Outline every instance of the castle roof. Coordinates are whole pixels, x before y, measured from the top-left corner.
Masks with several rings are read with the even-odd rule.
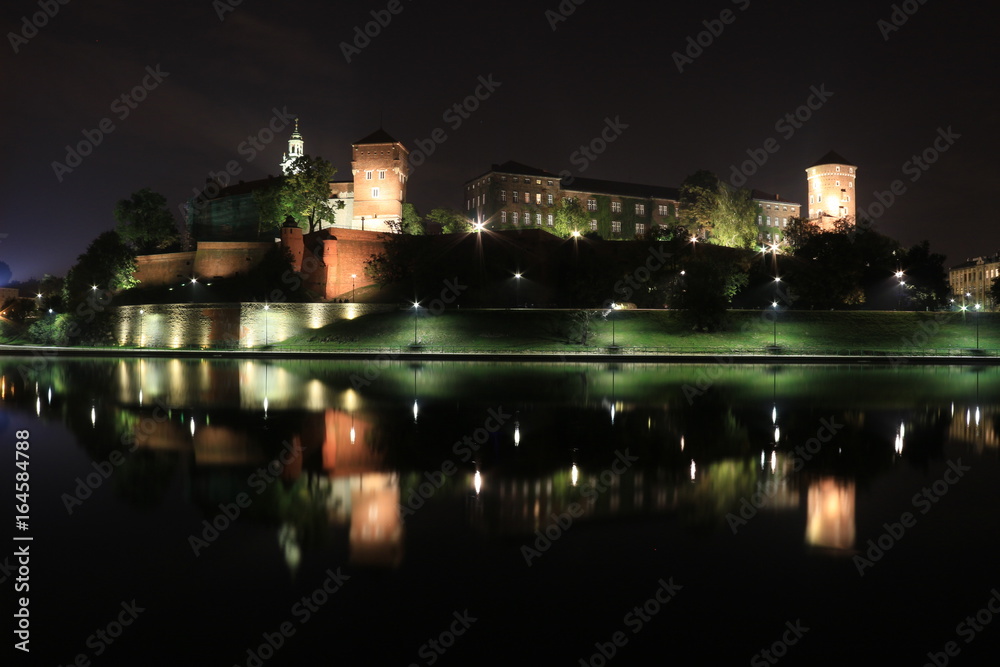
[[[830,151],[816,162],[810,165],[806,168],[829,164],[838,164],[856,166],[854,163],[846,159],[834,151]]]
[[[354,145],[387,144],[401,143],[380,127],[379,129],[365,137],[355,142]]]
[[[785,199],[781,199],[779,195],[769,193],[755,189],[751,190],[751,197],[755,200],[771,202],[780,202],[784,204],[799,205],[801,204],[799,202],[795,202]]]
[[[500,172],[530,176],[536,176],[550,178],[559,178],[558,176],[549,172],[514,161],[508,161],[501,164],[493,164],[491,171],[496,172]]]
[[[643,199],[652,198],[679,201],[681,192],[676,188],[597,179],[583,178],[573,178],[572,184],[565,187],[566,191],[574,191],[622,196]]]

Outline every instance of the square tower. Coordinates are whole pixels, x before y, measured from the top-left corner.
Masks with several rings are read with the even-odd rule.
[[[808,200],[809,220],[817,224],[824,229],[832,229],[835,221],[845,219],[851,224],[856,224],[856,179],[858,168],[832,150],[807,169]]]
[[[406,188],[409,175],[408,150],[384,130],[380,129],[352,145],[352,172],[354,180],[354,204],[352,228],[374,231],[392,231],[402,218],[402,206],[406,199]]]

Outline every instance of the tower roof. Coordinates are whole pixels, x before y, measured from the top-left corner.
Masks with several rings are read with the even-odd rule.
[[[812,167],[829,164],[838,164],[856,166],[854,163],[844,158],[834,151],[830,151],[814,163],[808,166]]]
[[[303,138],[299,131],[299,120],[300,119],[296,118],[293,132],[290,138],[292,140],[302,140]]]
[[[355,142],[354,145],[371,144],[388,144],[399,143],[397,140],[380,127],[379,129],[365,137]]]

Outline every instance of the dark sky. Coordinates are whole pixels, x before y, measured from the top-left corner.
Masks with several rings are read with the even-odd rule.
[[[324,156],[349,175],[349,145],[377,128],[382,112],[385,128],[412,151],[438,127],[448,136],[410,180],[410,198],[423,213],[436,206],[462,207],[462,183],[506,159],[589,177],[677,186],[687,174],[704,167],[724,176],[773,136],[780,146],[747,185],[805,202],[805,167],[832,149],[859,165],[859,202],[864,208],[899,178],[907,189],[876,223],[878,228],[908,245],[925,238],[951,262],[1000,250],[1000,226],[988,198],[998,182],[997,23],[990,3],[906,2],[917,11],[885,39],[878,21],[891,19],[892,2],[717,0],[710,2],[583,2],[553,30],[545,11],[559,11],[559,0],[507,0],[495,3],[400,1],[402,9],[348,64],[340,46],[389,2],[354,3],[244,0],[219,19],[223,0],[123,2],[72,0],[25,42],[8,33],[29,35],[22,18],[40,11],[37,2],[4,2],[2,173],[0,194],[0,258],[11,266],[15,280],[65,271],[98,233],[113,227],[114,203],[147,186],[166,195],[174,211],[210,173],[236,159],[244,181],[275,173],[290,127],[256,155],[240,145],[271,122],[275,108],[300,117],[307,153]],[[680,73],[673,57],[727,8],[733,21]],[[113,128],[78,166],[58,179],[53,162],[66,162],[66,145],[76,145],[106,117]],[[608,117],[629,126],[583,173],[573,152],[599,135]],[[915,181],[904,163],[933,145],[941,127],[961,136]],[[834,93],[792,136],[775,124],[809,99],[813,86]],[[460,126],[446,112],[490,76],[500,84]],[[119,99],[144,80],[153,88],[132,110]],[[147,66],[167,74],[157,83],[147,75]]]

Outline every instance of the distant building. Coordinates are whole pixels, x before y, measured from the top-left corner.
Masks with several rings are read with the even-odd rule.
[[[855,187],[858,167],[836,153],[831,151],[805,170],[807,174],[809,220],[825,230],[831,230],[837,220],[847,220],[853,225],[856,221],[856,198]]]
[[[984,309],[994,310],[997,305],[990,296],[990,289],[993,281],[1000,276],[1000,253],[989,256],[972,258],[951,268],[949,272],[949,283],[956,306],[966,305],[971,308],[980,303]]]
[[[576,199],[590,219],[581,233],[595,231],[606,239],[630,239],[644,236],[652,227],[675,224],[680,213],[680,189],[671,187],[575,177],[564,179],[550,172],[512,161],[494,165],[488,172],[466,182],[464,192],[466,213],[471,220],[493,228],[550,228],[554,226],[555,207],[564,199]],[[789,220],[800,215],[801,205],[755,189],[753,196],[759,207],[760,241],[781,239],[779,230],[787,226]]]

